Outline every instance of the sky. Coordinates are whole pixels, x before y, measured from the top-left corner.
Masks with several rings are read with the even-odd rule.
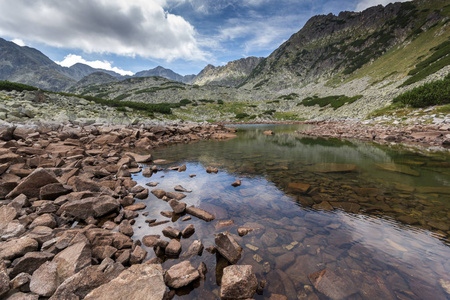
[[[78,62],[128,75],[161,65],[182,75],[197,74],[208,64],[218,66],[234,60],[251,56],[268,56],[293,34],[300,30],[309,18],[315,15],[332,13],[337,14],[341,11],[361,11],[369,7],[380,4],[385,5],[392,1],[386,0],[13,0],[0,0],[0,37],[14,42],[19,45],[32,47],[38,49],[54,61],[64,66],[70,66]]]

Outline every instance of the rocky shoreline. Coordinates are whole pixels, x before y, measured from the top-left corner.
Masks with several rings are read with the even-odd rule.
[[[315,126],[313,128],[297,131],[301,134],[309,136],[330,138],[349,139],[356,139],[386,144],[387,143],[397,143],[413,145],[418,145],[428,147],[438,147],[443,150],[450,149],[450,124],[426,125],[412,125],[405,127],[397,127],[382,125],[369,125],[363,122],[339,121],[316,121],[312,122],[305,122],[305,124],[310,124]]]
[[[171,299],[175,294],[175,290],[202,279],[207,271],[204,262],[194,269],[188,258],[202,254],[204,246],[200,240],[193,241],[188,249],[181,254],[180,238],[189,238],[196,230],[188,221],[183,232],[167,226],[159,235],[144,236],[142,240],[133,240],[133,225],[137,216],[145,214],[146,203],[139,199],[146,199],[150,192],[162,200],[168,201],[174,211],[160,212],[164,215],[186,214],[182,221],[198,218],[207,222],[214,219],[214,215],[193,206],[187,207],[181,200],[187,191],[180,186],[176,187],[174,192],[140,186],[132,179],[131,174],[141,172],[148,175],[162,170],[149,153],[150,149],[159,146],[205,139],[225,139],[234,137],[233,130],[219,125],[179,124],[175,125],[109,126],[99,124],[87,125],[2,125],[0,130],[0,298],[12,300],[24,299]],[[260,287],[251,266],[231,265],[224,268],[220,293],[221,299],[229,299],[244,295],[250,299]],[[211,252],[218,252],[232,264],[239,260],[242,249],[228,231],[215,235],[215,247],[206,249]],[[183,260],[164,271],[161,264],[167,258],[179,257]],[[153,248],[157,257],[146,261],[147,253],[144,247]],[[159,225],[155,220],[148,220],[149,226]],[[170,242],[161,238],[161,234],[170,238]],[[175,169],[183,172],[183,165]]]

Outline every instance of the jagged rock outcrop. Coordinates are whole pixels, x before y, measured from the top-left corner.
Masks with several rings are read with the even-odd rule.
[[[195,78],[192,82],[193,84],[204,85],[214,85],[227,86],[232,87],[237,86],[242,83],[245,79],[253,70],[263,59],[262,57],[247,57],[249,58],[244,58],[227,63],[225,66],[220,66],[216,67],[210,64],[205,67]]]

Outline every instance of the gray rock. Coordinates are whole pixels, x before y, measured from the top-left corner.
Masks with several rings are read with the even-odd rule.
[[[27,236],[30,238],[34,239],[41,245],[46,242],[54,238],[53,228],[52,230],[50,227],[44,226],[36,226]]]
[[[124,300],[131,299],[154,300],[162,300],[166,291],[166,286],[164,283],[162,266],[158,264],[142,264],[140,265],[134,265],[121,273],[118,277],[103,285],[95,289],[86,296],[83,300]]]
[[[29,284],[30,284],[31,279],[31,275],[27,273],[20,273],[10,281],[10,285],[11,289],[18,290],[19,290],[22,292],[29,292],[30,290]]]
[[[131,237],[132,235],[133,237],[134,232],[129,220],[124,220],[120,223],[119,228],[119,232],[123,234]]]
[[[161,199],[166,195],[166,192],[164,190],[160,189],[154,189],[150,192],[158,198]]]
[[[58,277],[61,282],[78,272],[84,268],[91,265],[91,249],[90,245],[85,242],[79,242],[68,247],[56,255],[53,261],[57,263],[58,267]]]
[[[186,213],[206,221],[208,222],[211,221],[215,219],[215,216],[199,208],[195,208],[194,206],[189,206],[191,207],[186,207]]]
[[[181,231],[177,229],[173,228],[169,226],[162,230],[162,232],[166,237],[173,238],[179,238],[181,235]]]
[[[177,201],[177,200],[172,199],[168,202],[175,214],[182,214],[186,209],[186,203]]]
[[[156,245],[156,241],[160,238],[160,235],[147,235],[142,238],[142,243],[147,247],[154,247]]]
[[[202,240],[195,240],[189,247],[181,256],[182,259],[187,259],[193,257],[197,255],[201,255],[203,251],[204,247],[204,246],[201,241]]]
[[[103,260],[107,258],[111,258],[117,251],[117,249],[111,246],[107,245],[103,246],[98,246],[93,248],[92,253],[93,257]]]
[[[169,257],[178,257],[181,252],[181,243],[176,240],[177,239],[172,239],[169,243],[165,248],[165,254]]]
[[[13,268],[10,274],[11,277],[14,277],[23,272],[31,275],[37,269],[44,263],[54,258],[54,254],[43,252],[27,252],[23,257],[16,259],[13,263]]]
[[[221,284],[220,297],[222,299],[243,299],[252,298],[256,291],[258,283],[255,275],[252,270],[252,266],[248,265],[232,265],[224,268],[223,273]]]
[[[32,238],[25,237],[16,239],[0,244],[0,259],[12,260],[17,257],[25,255],[27,252],[34,251],[38,249],[38,242]]]
[[[13,220],[12,222],[8,223],[6,227],[3,230],[1,237],[2,240],[6,240],[17,237],[21,236],[26,231],[25,226],[21,224],[19,220]]]
[[[103,195],[98,197],[90,197],[80,200],[71,201],[64,204],[57,213],[66,213],[74,217],[84,220],[88,219],[90,217],[98,218],[118,209],[121,206],[117,199],[107,195]]]
[[[142,247],[138,246],[136,246],[134,250],[131,253],[130,259],[130,263],[131,265],[138,264],[142,263],[145,258],[147,255],[147,251],[145,251]]]
[[[17,217],[17,212],[15,208],[13,206],[9,205],[5,205],[0,207],[0,234],[3,234],[3,230],[7,227],[9,223]]]
[[[242,250],[243,250],[227,230],[226,232],[220,233],[215,235],[215,242],[217,251],[225,258],[231,263],[234,264],[238,262],[241,257]]]
[[[124,268],[122,264],[116,263],[111,259],[104,259],[100,265],[92,266],[87,267],[65,280],[57,289],[51,299],[54,300],[62,300],[74,298],[82,299],[93,290],[109,282],[118,276],[123,272]]]
[[[55,262],[46,262],[39,267],[32,275],[30,285],[30,289],[32,292],[45,297],[50,297],[56,290],[58,286],[57,268],[58,264]]]
[[[0,297],[5,294],[10,290],[10,280],[8,275],[6,266],[3,260],[1,258],[0,261]]]
[[[178,192],[167,192],[166,195],[168,198],[178,200],[178,201],[183,199],[187,196],[186,195]]]
[[[30,229],[34,228],[38,226],[45,226],[51,228],[55,228],[57,224],[55,218],[50,214],[45,214],[38,216],[29,226]]]
[[[5,299],[6,300],[37,300],[39,299],[39,295],[28,293],[24,293],[21,292],[13,294],[12,295]]]
[[[186,189],[180,185],[178,185],[174,187],[174,190],[178,192],[185,192],[189,193],[193,191],[191,191]]]
[[[38,168],[29,175],[14,188],[7,196],[7,198],[13,198],[21,194],[23,194],[30,198],[35,198],[39,197],[40,188],[49,184],[55,183],[59,183],[55,176],[50,172],[42,168]]]
[[[173,266],[168,270],[167,270],[164,278],[166,283],[169,287],[177,289],[188,285],[200,277],[200,274],[197,269],[194,268],[189,261],[184,261],[180,263]]]
[[[60,196],[65,195],[71,192],[73,190],[68,186],[66,186],[60,183],[53,183],[44,186],[40,188],[39,197],[43,200],[54,200]]]
[[[195,229],[193,224],[189,224],[186,228],[185,227],[181,233],[181,236],[184,238],[188,238],[194,234],[195,233]]]
[[[357,287],[354,283],[352,279],[347,276],[342,270],[338,268],[335,271],[326,269],[308,275],[311,282],[317,290],[332,299],[345,299],[350,297],[350,296],[358,291]]]

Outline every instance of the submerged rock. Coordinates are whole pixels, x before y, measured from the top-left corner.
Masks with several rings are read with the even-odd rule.
[[[220,297],[222,299],[245,299],[252,298],[256,292],[258,284],[257,279],[255,275],[252,270],[252,266],[248,265],[232,265],[224,268],[223,273],[221,284]]]
[[[339,274],[331,270],[325,269],[309,275],[308,276],[311,282],[318,291],[324,294],[328,297],[332,299],[345,299],[357,292],[356,284],[348,277],[340,271],[338,270]]]
[[[326,163],[320,163],[314,165],[307,168],[308,171],[322,173],[343,173],[352,172],[356,171],[356,165],[352,164],[346,164]]]
[[[419,172],[414,170],[408,166],[399,164],[391,163],[378,163],[380,164],[375,164],[377,167],[383,170],[400,173],[409,175],[414,176],[420,176],[420,174]]]

